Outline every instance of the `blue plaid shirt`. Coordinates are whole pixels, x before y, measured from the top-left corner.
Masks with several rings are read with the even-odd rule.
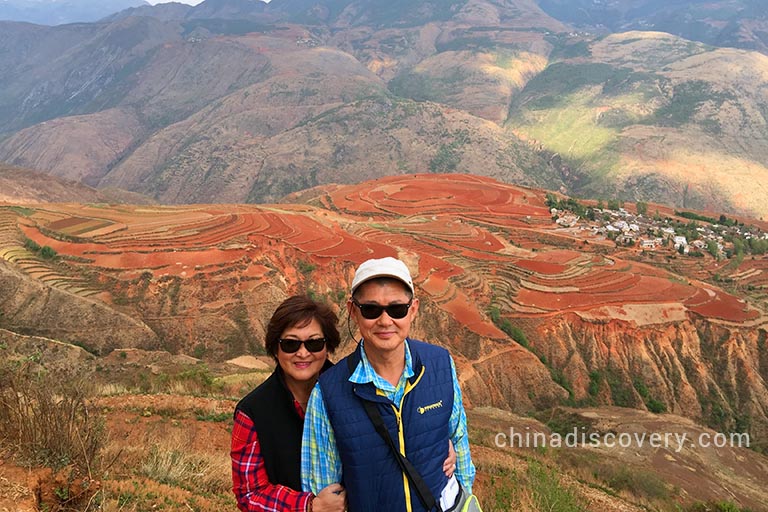
[[[328,418],[319,384],[312,391],[308,404],[305,419],[302,444],[301,477],[303,490],[317,494],[328,485],[342,481],[342,468],[333,429]],[[449,422],[452,442],[457,453],[457,466],[455,475],[464,487],[471,493],[476,471],[470,456],[466,416],[454,363],[451,357],[451,366],[454,388],[453,407]],[[405,368],[396,387],[376,373],[367,358],[362,341],[361,361],[349,379],[350,382],[362,384],[371,382],[395,404],[399,404],[405,392],[405,385],[408,379],[414,375],[410,350],[407,339],[405,345]]]

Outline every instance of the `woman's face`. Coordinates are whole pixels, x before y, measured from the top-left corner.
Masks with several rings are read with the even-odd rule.
[[[314,383],[317,379],[327,357],[327,345],[320,352],[309,352],[304,344],[301,344],[298,350],[293,353],[287,353],[283,351],[282,344],[278,344],[277,359],[285,375],[286,380],[298,383]],[[323,331],[318,321],[313,318],[309,323],[302,327],[293,326],[286,329],[281,335],[281,339],[305,340],[323,337]]]

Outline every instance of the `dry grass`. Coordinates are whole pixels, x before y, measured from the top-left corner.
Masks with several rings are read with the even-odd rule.
[[[231,488],[230,473],[230,463],[228,459],[220,455],[201,453],[190,453],[181,446],[175,447],[152,446],[147,454],[145,459],[138,469],[139,474],[157,482],[199,492],[222,493],[228,492]]]
[[[183,429],[163,429],[145,434],[141,442],[128,444],[122,439],[108,439],[103,420],[92,409],[90,398],[96,389],[83,375],[54,375],[31,361],[24,364],[6,365],[0,371],[0,441],[16,461],[31,466],[54,468],[54,472],[40,481],[40,506],[49,511],[144,511],[160,507],[165,510],[222,510],[235,508],[231,492],[230,460],[226,452],[209,453],[195,450],[191,432]],[[211,387],[207,374],[192,372],[170,383],[183,384],[186,392],[201,392]],[[3,495],[22,498],[20,486],[0,480],[0,491]],[[121,386],[103,386],[97,390],[103,394],[123,394],[127,390]],[[205,418],[219,418],[215,409],[201,412]],[[187,411],[179,409],[167,413],[168,418]],[[138,411],[136,417],[145,415],[143,411]]]
[[[131,502],[139,510],[159,496],[178,496],[179,503],[185,503],[196,496],[226,502],[231,499],[231,468],[228,453],[212,453],[195,450],[191,448],[194,444],[188,431],[174,429],[167,431],[158,431],[146,434],[143,441],[126,446],[118,440],[112,441],[105,448],[104,458],[116,460],[109,473],[105,475],[104,491],[101,503],[117,500],[126,503]],[[141,492],[126,487],[126,482],[141,481]],[[151,493],[151,487],[162,487]]]
[[[95,393],[96,395],[101,396],[114,396],[130,394],[131,390],[123,384],[110,382],[108,383],[103,383],[99,385]]]
[[[263,382],[271,375],[271,371],[257,371],[248,373],[234,374],[221,377],[215,379],[215,383],[220,391],[221,395],[227,397],[239,398],[244,396]]]
[[[15,502],[17,502],[24,498],[28,498],[31,494],[30,489],[17,483],[9,481],[5,476],[0,476],[0,498],[8,498]]]
[[[91,475],[95,459],[104,442],[104,429],[102,420],[91,412],[88,402],[92,389],[84,375],[54,375],[32,363],[28,362],[16,367],[9,365],[0,370],[0,436],[22,463],[59,469],[71,465],[85,475]]]
[[[86,376],[74,372],[70,375],[54,374],[38,365],[34,360],[7,363],[0,368],[0,440],[15,462],[31,468],[35,466],[51,468],[43,472],[36,484],[35,493],[40,509],[52,512],[79,511],[89,509],[99,484],[94,478],[98,472],[97,459],[105,439],[104,422],[91,412],[89,404],[92,388]],[[22,492],[17,488],[11,487],[10,492]],[[19,494],[14,501],[26,496]]]

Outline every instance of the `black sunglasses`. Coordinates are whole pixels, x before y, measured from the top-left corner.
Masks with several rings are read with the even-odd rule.
[[[408,311],[412,304],[412,300],[404,304],[391,304],[386,306],[382,306],[377,304],[360,304],[356,299],[352,299],[353,304],[359,309],[364,319],[376,319],[381,316],[382,312],[386,311],[389,317],[393,319],[403,319],[408,313]]]
[[[326,338],[323,337],[319,338],[313,338],[305,340],[293,339],[287,338],[283,339],[279,339],[279,344],[282,351],[289,354],[297,352],[302,344],[303,344],[308,351],[314,353],[322,351],[326,344]]]

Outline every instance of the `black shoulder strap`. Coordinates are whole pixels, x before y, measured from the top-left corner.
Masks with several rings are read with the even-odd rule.
[[[378,409],[374,403],[361,399],[367,414],[372,422],[376,430],[389,447],[402,471],[406,474],[409,480],[414,487],[421,502],[427,511],[435,510],[438,512],[442,512],[442,510],[432,494],[430,490],[419,473],[409,460],[397,449],[391,436],[385,425],[382,417]],[[347,363],[350,375],[354,372],[357,364],[351,355],[347,359]],[[360,361],[359,357],[354,359]]]

